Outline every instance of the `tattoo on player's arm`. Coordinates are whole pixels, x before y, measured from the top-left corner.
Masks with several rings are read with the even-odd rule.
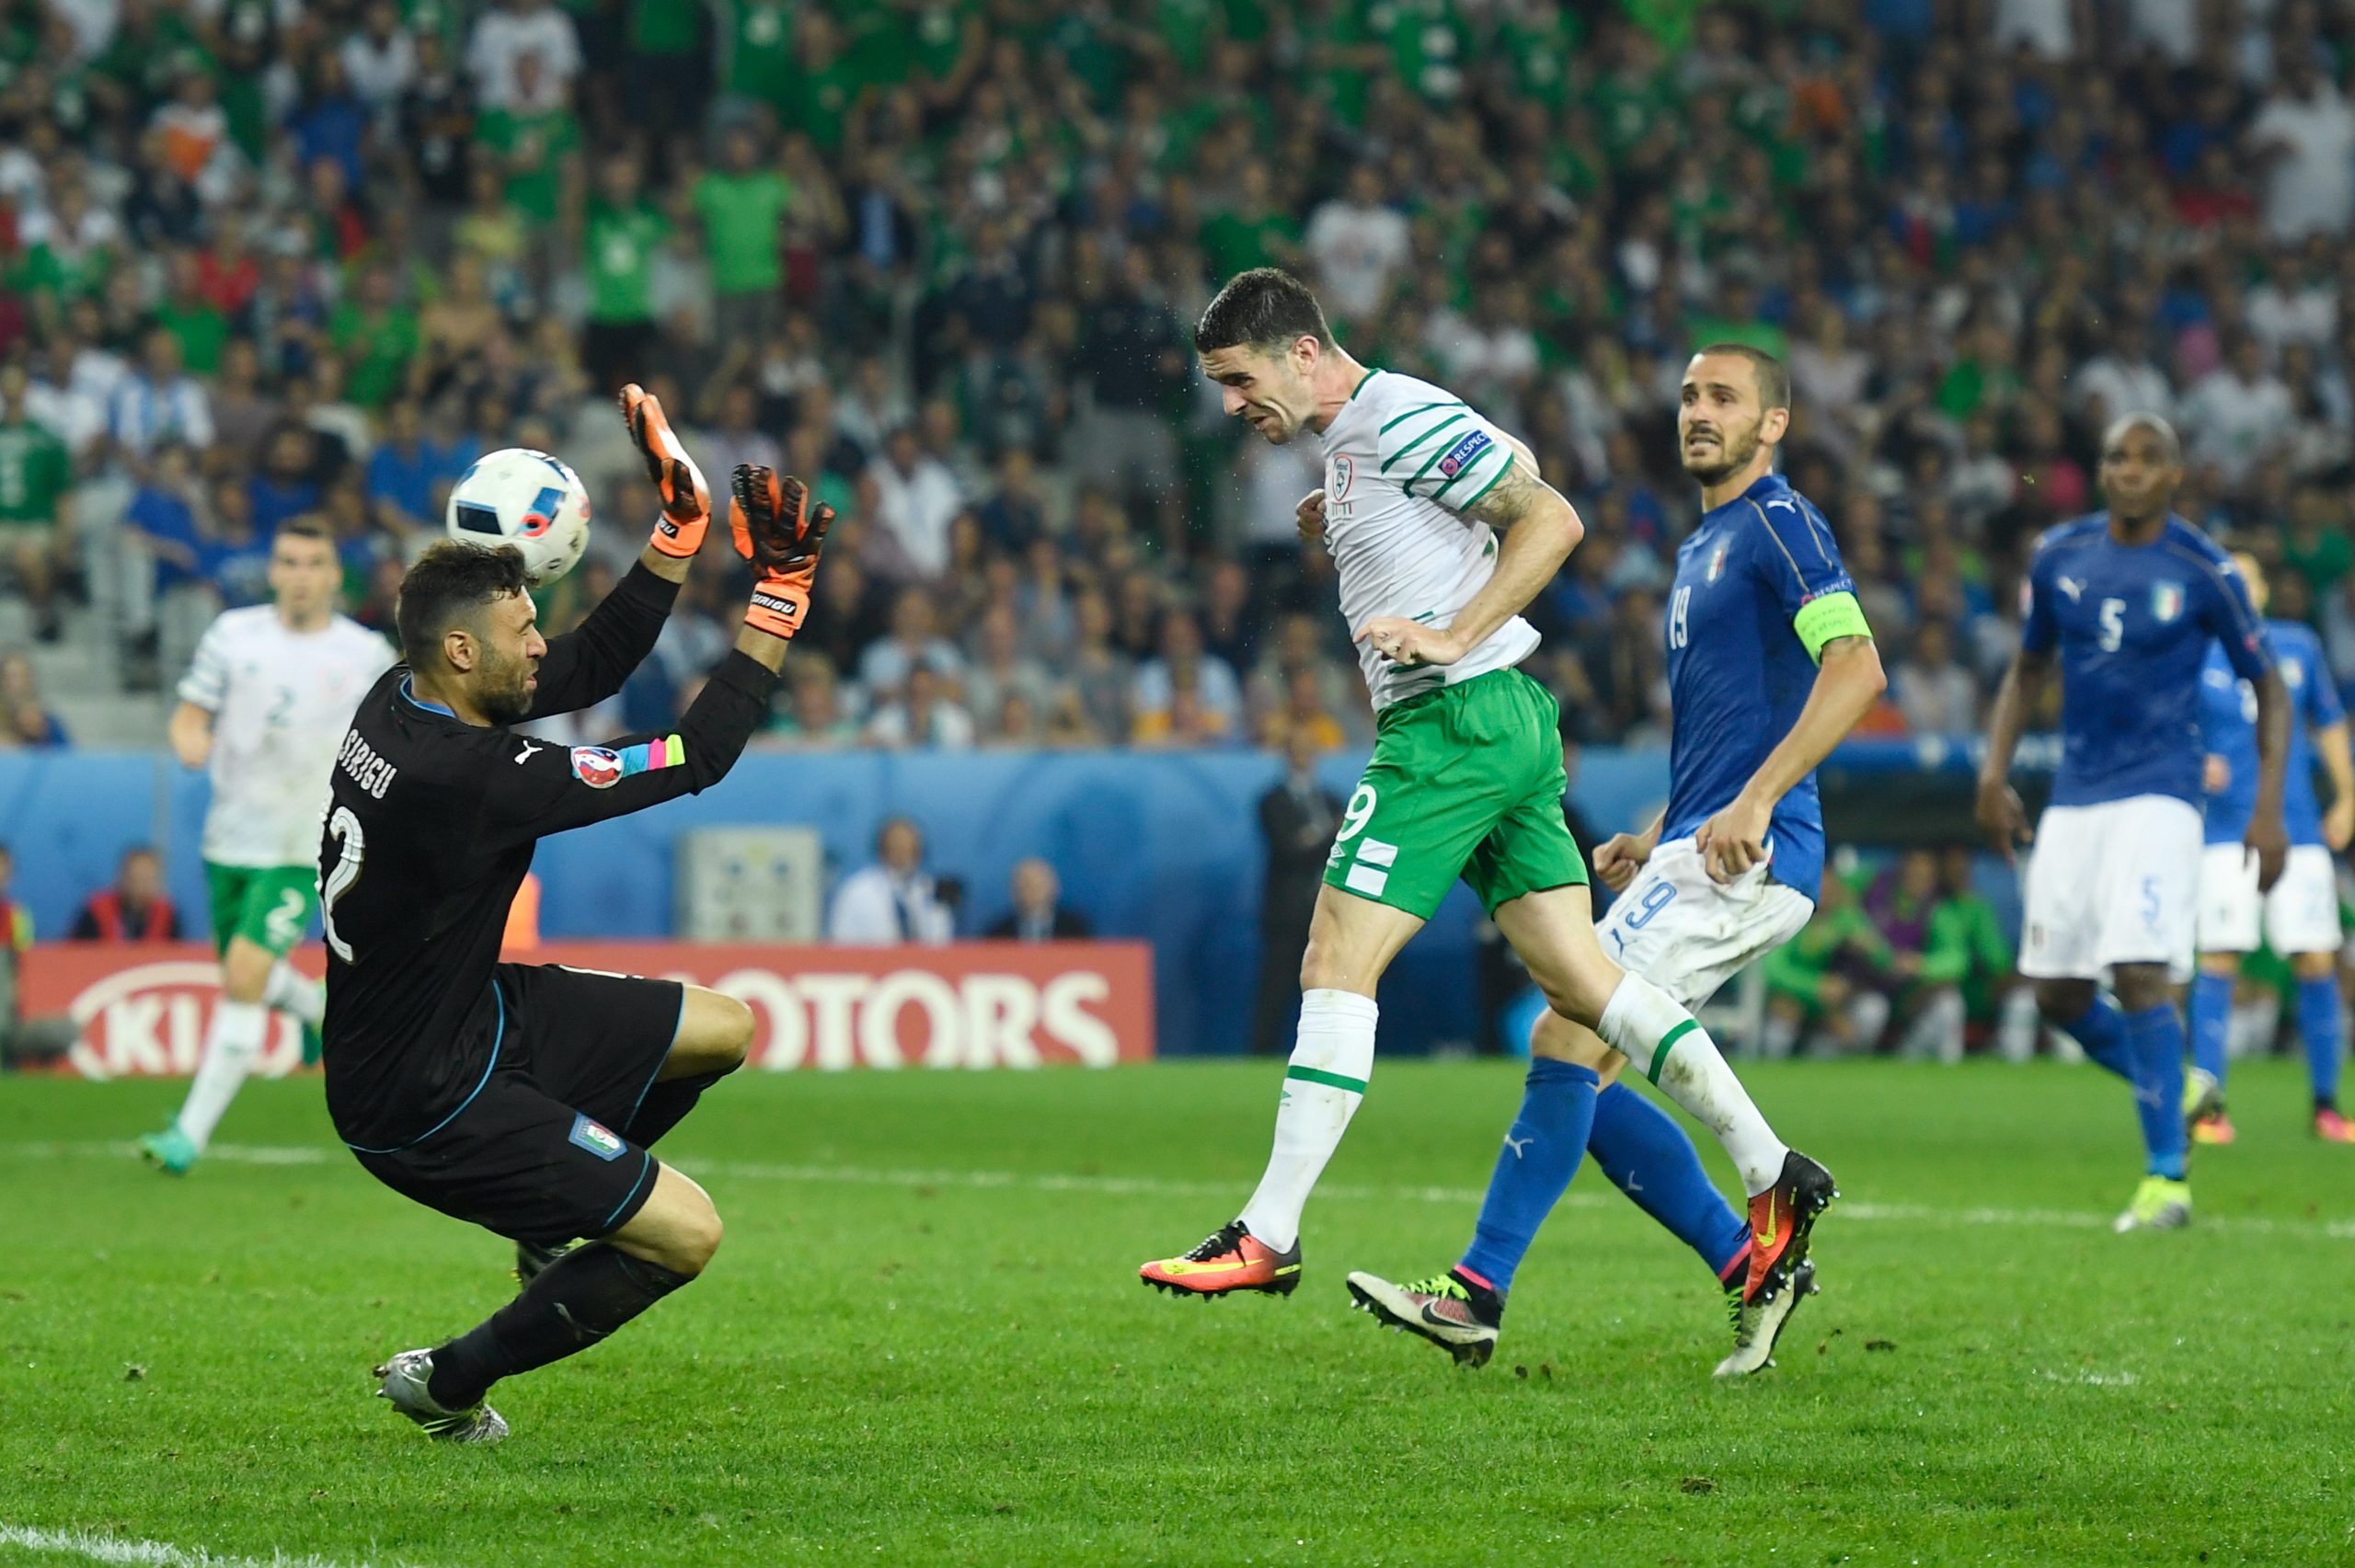
[[[1468,520],[1485,522],[1501,532],[1526,515],[1538,495],[1550,489],[1528,466],[1516,461],[1489,488],[1460,514]]]

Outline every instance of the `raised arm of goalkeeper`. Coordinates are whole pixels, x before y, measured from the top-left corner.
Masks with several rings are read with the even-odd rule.
[[[815,569],[833,515],[832,507],[813,505],[802,481],[748,464],[734,473],[729,525],[737,553],[753,564],[757,579],[734,650],[711,672],[702,692],[670,733],[621,737],[601,747],[543,748],[488,773],[476,841],[485,853],[621,815],[707,787],[729,773],[752,735],[764,725],[788,643],[806,618]]]

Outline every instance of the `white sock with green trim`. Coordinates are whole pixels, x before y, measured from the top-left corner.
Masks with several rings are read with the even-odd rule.
[[[224,998],[216,1002],[204,1045],[203,1056],[177,1121],[178,1128],[202,1150],[247,1077],[264,1041],[269,1012],[262,1004],[232,1001]]]
[[[1295,1246],[1304,1203],[1336,1149],[1364,1092],[1373,1060],[1378,1006],[1372,998],[1337,990],[1318,989],[1304,991],[1297,1035],[1280,1103],[1270,1159],[1258,1188],[1240,1217],[1254,1237],[1279,1253]]]
[[[322,983],[303,974],[282,958],[273,966],[266,982],[263,1003],[266,1007],[290,1014],[304,1024],[316,1027],[324,1017],[324,988]]]
[[[1710,1128],[1737,1166],[1749,1196],[1766,1191],[1779,1178],[1788,1150],[1775,1136],[1708,1035],[1683,1007],[1651,983],[1631,972],[1625,975],[1602,1014],[1596,1032],[1683,1108]]]

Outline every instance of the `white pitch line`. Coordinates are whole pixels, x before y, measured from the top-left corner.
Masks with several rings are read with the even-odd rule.
[[[712,1161],[690,1158],[673,1162],[686,1173],[741,1180],[801,1184],[968,1190],[1006,1190],[1110,1196],[1233,1196],[1235,1182],[1122,1176],[977,1170],[935,1170]],[[1927,1205],[1843,1200],[1830,1217],[1836,1220],[1919,1225],[2108,1230],[2113,1222],[2108,1214],[2060,1210],[1987,1207],[1951,1208]],[[1384,1186],[1329,1183],[1316,1188],[1319,1198],[1348,1201],[1476,1206],[1486,1195],[1479,1189],[1430,1185]],[[2197,1220],[2200,1230],[2237,1234],[2355,1241],[2355,1220],[2316,1221],[2217,1215]],[[213,1145],[205,1159],[269,1166],[309,1165],[334,1162],[338,1151],[315,1146]],[[136,1146],[111,1142],[0,1144],[0,1153],[30,1159],[129,1158]],[[1614,1200],[1591,1190],[1567,1194],[1560,1206],[1591,1210],[1610,1207]]]
[[[0,1523],[0,1545],[36,1552],[75,1557],[93,1562],[140,1568],[371,1568],[366,1562],[346,1562],[308,1554],[276,1552],[266,1558],[216,1554],[201,1548],[185,1549],[156,1541],[126,1539],[83,1529],[42,1529]]]

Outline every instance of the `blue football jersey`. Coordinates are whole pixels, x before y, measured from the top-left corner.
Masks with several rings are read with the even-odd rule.
[[[2322,845],[2321,809],[2314,782],[2314,753],[2308,732],[2341,722],[2346,717],[2317,635],[2303,624],[2269,619],[2264,626],[2293,708],[2284,792],[2284,823],[2292,845]],[[2202,674],[2202,734],[2206,751],[2223,757],[2227,771],[2226,787],[2207,798],[2207,842],[2239,842],[2246,833],[2254,805],[2258,769],[2254,688],[2235,674],[2220,647],[2211,647]]]
[[[1679,551],[1666,620],[1668,671],[1672,714],[1671,791],[1662,839],[1686,836],[1735,799],[1762,761],[1790,730],[1811,692],[1818,665],[1793,623],[1809,602],[1855,590],[1827,521],[1779,475],[1768,475],[1734,499],[1706,513]],[[1770,819],[1773,876],[1813,899],[1819,895],[1824,858],[1824,831],[1817,782],[1812,773],[1781,798]]]
[[[2243,581],[2225,552],[2192,526],[2171,515],[2158,539],[2135,547],[2112,541],[2106,512],[2049,530],[2039,541],[2028,572],[2022,646],[2028,654],[2057,654],[2061,671],[2062,757],[2051,798],[2053,805],[2082,806],[2155,794],[2202,805],[2201,671],[2211,644],[2218,646],[2236,675],[2256,681],[2270,667],[2271,652]]]

